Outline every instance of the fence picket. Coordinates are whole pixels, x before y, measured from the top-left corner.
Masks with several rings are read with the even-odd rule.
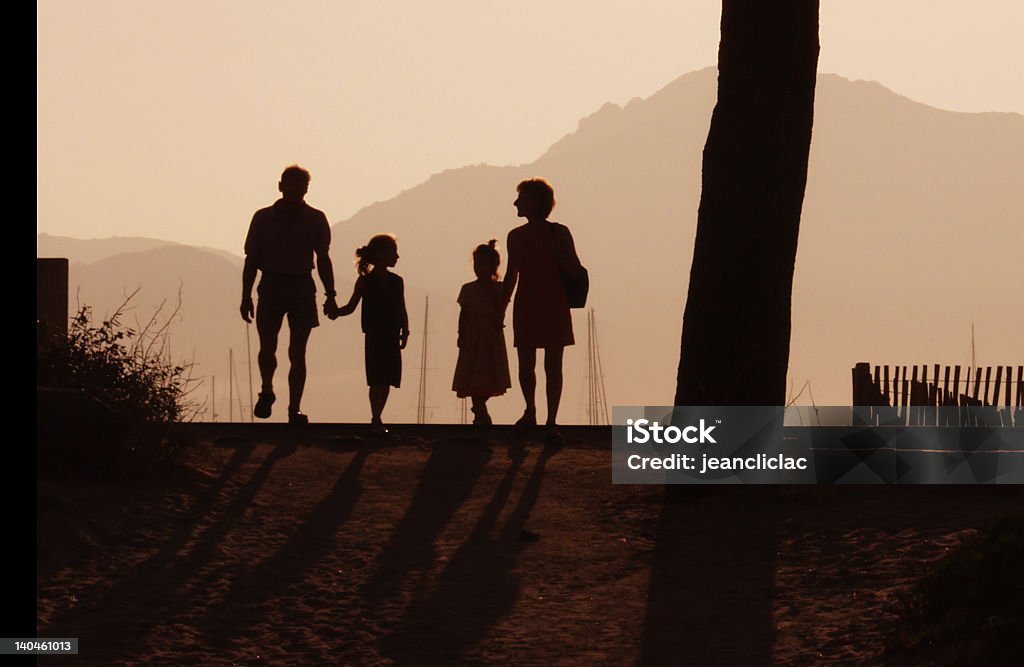
[[[860,361],[852,370],[854,405],[865,407],[858,418],[868,424],[880,425],[997,426],[1024,425],[1024,365],[1017,366],[1017,377],[1014,381],[1014,366],[1004,366],[996,365],[993,379],[993,367],[968,367],[962,388],[959,380],[963,369],[960,365],[933,364],[930,372],[928,364],[912,365],[911,369],[898,365],[873,365]],[[984,384],[981,376],[984,369]]]

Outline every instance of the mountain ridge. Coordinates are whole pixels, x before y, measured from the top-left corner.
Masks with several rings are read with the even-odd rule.
[[[819,405],[849,403],[849,369],[855,363],[959,363],[969,346],[971,321],[977,326],[979,347],[993,363],[1020,363],[1012,332],[1024,324],[1006,304],[1014,302],[1016,222],[1024,205],[1024,115],[1008,112],[965,113],[942,110],[906,98],[875,82],[819,74],[808,180],[796,268],[790,381],[797,388],[809,379]],[[529,164],[469,165],[447,169],[385,201],[374,203],[333,225],[332,253],[339,295],[346,299],[354,279],[353,252],[377,232],[397,233],[401,258],[395,270],[405,278],[413,336],[406,351],[406,382],[388,405],[394,421],[413,421],[416,378],[425,299],[430,296],[430,394],[437,421],[458,421],[458,403],[449,389],[455,354],[458,286],[472,279],[470,252],[475,245],[496,237],[502,250],[508,230],[521,223],[511,206],[518,180],[541,174],[555,184],[557,203],[552,219],[569,225],[591,277],[591,302],[600,323],[601,345],[610,402],[618,405],[663,404],[671,400],[700,190],[701,156],[716,92],[714,67],[680,76],[649,97],[601,106]],[[366,413],[359,329],[347,318],[312,336],[308,408],[314,419],[362,420]],[[218,302],[194,337],[224,348],[236,324],[239,274],[221,265],[216,278],[198,275],[205,260],[195,259],[191,291]],[[574,310],[577,346],[566,352],[566,391],[561,415],[566,423],[584,419],[586,317]],[[517,386],[491,410],[502,421],[516,418],[522,402]],[[232,333],[236,351],[246,341]]]

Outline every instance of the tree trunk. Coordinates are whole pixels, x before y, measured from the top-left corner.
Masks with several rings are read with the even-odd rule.
[[[791,326],[791,296],[801,209],[806,182],[818,54],[818,0],[723,0],[719,57],[718,97],[703,155],[702,189],[694,252],[684,318],[675,405],[784,405]]]

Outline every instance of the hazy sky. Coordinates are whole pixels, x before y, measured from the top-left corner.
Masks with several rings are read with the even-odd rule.
[[[437,2],[228,0],[41,0],[37,5],[37,231],[77,237],[146,236],[240,251],[251,212],[276,198],[276,180],[283,166],[297,162],[313,171],[309,200],[336,223],[376,200],[387,199],[445,169],[476,163],[513,164],[530,162],[605,102],[624,103],[634,97],[647,97],[678,76],[716,63],[720,5],[713,1],[575,0],[441,0]],[[820,71],[876,81],[915,100],[954,111],[1024,111],[1024,3],[999,0],[822,0]]]

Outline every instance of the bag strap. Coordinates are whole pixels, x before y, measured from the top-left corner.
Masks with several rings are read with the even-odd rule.
[[[578,268],[582,268],[582,264],[576,256],[575,265],[567,265],[570,254],[575,255],[566,241],[566,234],[570,234],[568,227],[559,223],[549,223],[551,227],[549,231],[549,235],[552,241],[552,249],[554,253],[556,262],[561,271],[574,275],[578,272]],[[564,229],[564,232],[555,229],[556,226]],[[556,238],[561,235],[562,239]]]

